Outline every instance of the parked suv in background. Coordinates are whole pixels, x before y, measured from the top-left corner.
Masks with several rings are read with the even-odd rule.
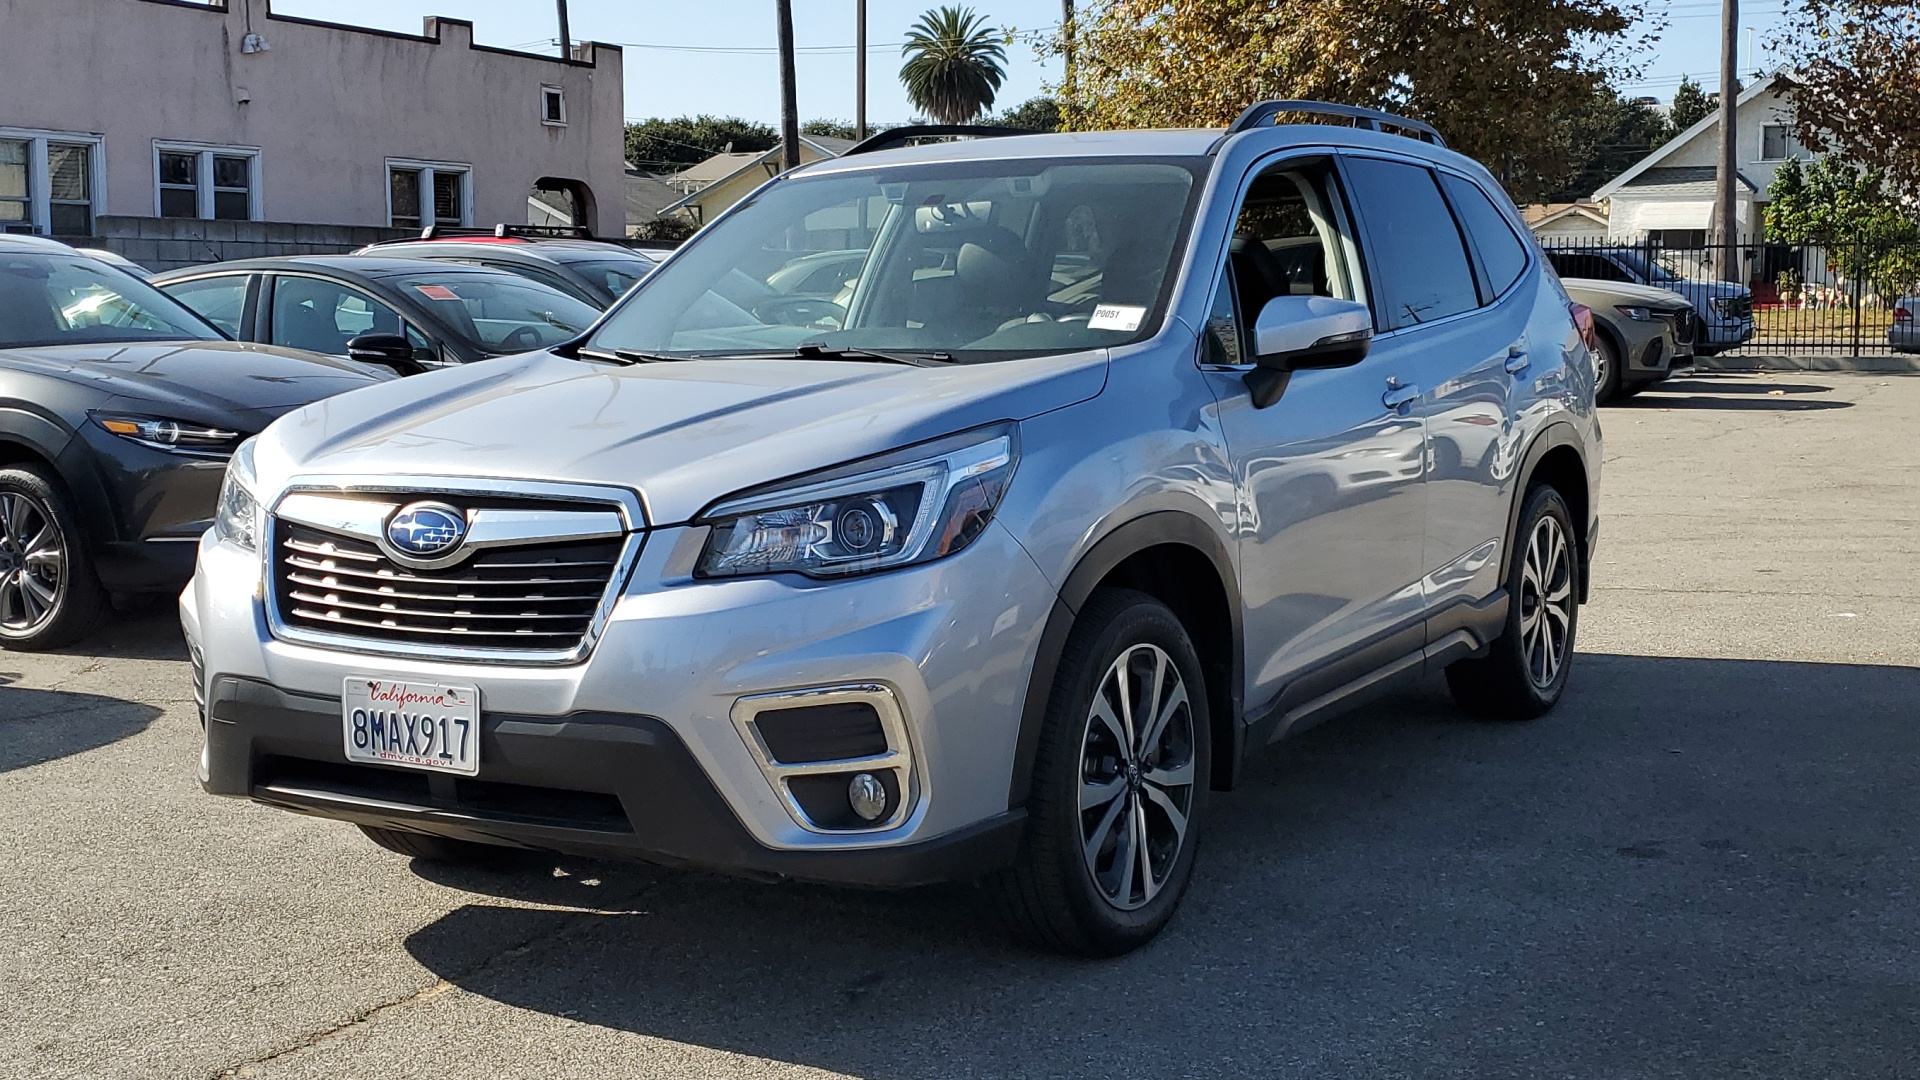
[[[1562,284],[1570,297],[1593,312],[1597,351],[1596,400],[1601,404],[1633,396],[1692,364],[1700,323],[1692,303],[1669,291],[1618,282],[1562,277]]]
[[[1752,293],[1748,287],[1736,283],[1684,277],[1649,257],[1646,251],[1623,247],[1549,250],[1547,256],[1562,277],[1642,285],[1678,294],[1693,305],[1701,320],[1701,331],[1693,347],[1696,355],[1714,355],[1750,341],[1755,333]]]
[[[1024,135],[890,149],[900,131],[771,181],[673,255],[576,343],[348,394],[280,421],[239,452],[181,612],[206,704],[202,781],[209,791],[357,823],[380,845],[423,858],[466,858],[503,844],[871,886],[986,877],[1011,924],[1042,944],[1082,954],[1112,954],[1140,945],[1166,924],[1189,880],[1210,791],[1233,787],[1252,753],[1402,680],[1442,669],[1459,702],[1488,717],[1533,718],[1563,695],[1597,527],[1600,440],[1585,311],[1570,302],[1491,174],[1410,120],[1318,103],[1267,103],[1227,130]],[[797,259],[857,247],[868,251],[846,304],[761,319],[725,297],[740,276],[764,283]],[[1306,110],[1415,134],[1272,120]]]

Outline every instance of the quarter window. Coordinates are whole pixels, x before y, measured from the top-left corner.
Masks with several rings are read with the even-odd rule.
[[[1234,284],[1231,264],[1223,267],[1216,287],[1203,338],[1204,360],[1208,364],[1235,365],[1242,363],[1244,355],[1242,332],[1236,312]]]
[[[235,274],[210,277],[181,283],[165,290],[174,298],[231,337],[239,337],[245,305],[248,276]]]
[[[156,143],[156,209],[160,217],[224,220],[256,220],[260,217],[256,195],[259,189],[259,155],[257,150],[180,144]]]
[[[1348,158],[1355,205],[1369,243],[1369,267],[1383,302],[1376,317],[1383,331],[1422,324],[1474,309],[1479,304],[1475,280],[1457,224],[1428,168],[1374,158]]]
[[[94,232],[94,218],[99,211],[96,192],[100,142],[96,137],[0,128],[0,232],[32,233],[74,237],[88,237]]]
[[[1482,262],[1490,288],[1489,301],[1502,294],[1516,282],[1527,265],[1527,250],[1507,220],[1481,188],[1463,178],[1449,174],[1442,174],[1442,185],[1472,240]]]
[[[471,224],[471,168],[463,164],[421,162],[389,160],[389,221],[394,228],[419,229],[435,225],[456,226]]]

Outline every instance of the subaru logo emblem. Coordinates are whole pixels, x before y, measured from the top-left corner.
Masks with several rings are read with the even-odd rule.
[[[444,504],[423,502],[408,505],[400,509],[386,524],[386,537],[389,544],[398,552],[421,559],[434,559],[448,554],[458,547],[466,536],[467,526],[465,515],[456,508]]]

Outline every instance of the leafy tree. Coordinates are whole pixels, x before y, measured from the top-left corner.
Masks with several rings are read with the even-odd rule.
[[[990,108],[1005,77],[1005,32],[990,26],[970,8],[944,7],[929,11],[909,30],[901,53],[908,58],[899,73],[911,103],[939,123],[958,124],[970,122]]]
[[[853,123],[832,119],[814,119],[802,124],[800,130],[803,135],[820,136],[852,140],[857,137],[857,128]],[[871,127],[869,131],[880,130]]]
[[[769,150],[778,145],[778,135],[771,126],[734,117],[722,118],[704,115],[671,119],[655,118],[627,124],[625,134],[625,158],[637,168],[650,171],[677,172],[731,148],[735,152],[757,152]]]
[[[1518,199],[1535,199],[1557,188],[1584,161],[1584,152],[1562,137],[1566,117],[1584,107],[1610,81],[1638,72],[1633,58],[1649,42],[1649,32],[1634,29],[1648,7],[1642,0],[1502,0],[1472,4],[1409,0],[1294,0],[1285,4],[1229,0],[1096,0],[1074,19],[1075,85],[1068,116],[1075,127],[1222,126],[1252,102],[1269,98],[1311,98],[1387,109],[1430,122],[1457,148],[1489,165]]]
[[[1920,227],[1909,204],[1886,184],[1880,172],[1859,167],[1830,156],[1820,158],[1804,168],[1792,158],[1781,164],[1768,190],[1765,218],[1767,236],[1783,243],[1818,245],[1825,249],[1830,267],[1843,278],[1863,281],[1884,297],[1910,292],[1920,275]]]
[[[1567,114],[1556,138],[1566,142],[1566,156],[1576,164],[1570,174],[1545,200],[1551,202],[1574,201],[1590,197],[1598,187],[1630,167],[1669,138],[1668,121],[1652,108],[1626,98],[1610,88],[1595,92],[1590,99]]]
[[[1677,135],[1715,112],[1717,107],[1705,92],[1701,84],[1684,75],[1674,95],[1668,118],[1671,125],[1671,135]]]
[[[1796,115],[1796,134],[1804,145],[1880,171],[1899,191],[1920,200],[1920,0],[1801,0],[1779,44],[1794,72],[1792,99]]]
[[[991,125],[1015,128],[1041,132],[1051,132],[1061,130],[1064,122],[1060,103],[1052,97],[1039,96],[1005,110],[984,122]]]

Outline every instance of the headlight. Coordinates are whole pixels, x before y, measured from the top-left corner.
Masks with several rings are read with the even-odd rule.
[[[964,549],[986,528],[1001,501],[1018,459],[1017,433],[1012,424],[975,431],[735,497],[717,505],[698,519],[713,526],[699,565],[700,576],[713,577],[792,572],[818,577],[835,577],[896,567],[938,558]]]
[[[118,436],[151,448],[165,451],[196,454],[223,454],[232,450],[241,437],[238,432],[190,422],[142,416],[101,414],[95,413],[92,418],[100,427]]]
[[[1709,307],[1717,314],[1723,315],[1727,314],[1728,304],[1727,299],[1715,297],[1716,298],[1709,298]]]
[[[1649,308],[1636,306],[1627,306],[1623,305],[1616,307],[1618,311],[1632,321],[1649,321],[1654,315]]]
[[[217,502],[213,529],[217,538],[249,550],[256,549],[261,517],[260,506],[253,492],[256,483],[253,466],[254,439],[248,439],[239,446],[230,459]]]

